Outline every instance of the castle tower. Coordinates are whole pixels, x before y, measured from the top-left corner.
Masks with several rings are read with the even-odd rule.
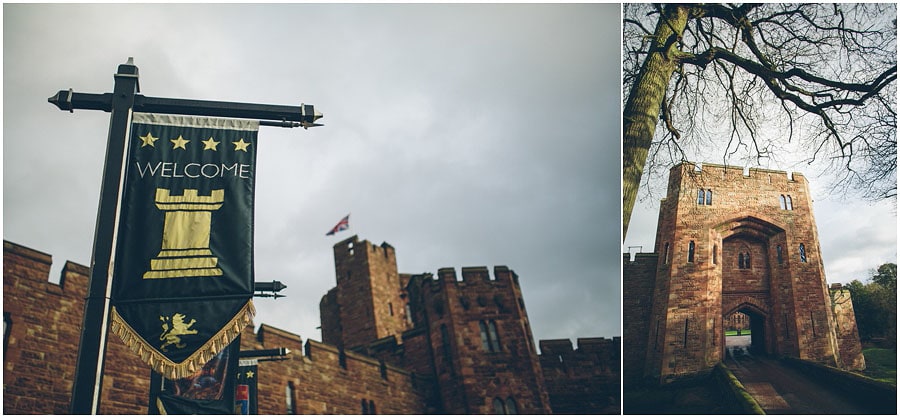
[[[398,272],[394,248],[386,243],[377,246],[367,241],[360,241],[356,235],[334,245],[335,272],[338,285],[324,296],[320,305],[320,313],[322,324],[322,338],[325,343],[348,348],[358,347],[388,336],[399,337],[409,326],[406,320],[405,294],[402,289]]]
[[[736,312],[745,313],[749,319],[752,338],[751,349],[759,353],[792,357],[841,366],[835,328],[807,182],[801,174],[758,169],[743,170],[719,165],[683,163],[671,168],[667,196],[661,203],[655,248],[657,264],[648,329],[644,374],[663,381],[708,371],[725,356],[724,320]]]
[[[462,280],[458,281],[455,269],[442,267],[434,279],[430,274],[413,276],[407,288],[415,325],[427,327],[436,378],[444,414],[502,414],[506,413],[535,414],[550,413],[550,405],[516,273],[503,266],[496,266],[492,277],[486,267],[468,267],[462,269]]]

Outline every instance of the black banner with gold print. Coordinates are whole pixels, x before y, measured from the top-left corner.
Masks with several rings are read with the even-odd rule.
[[[158,373],[169,379],[180,379],[191,375],[231,342],[252,319],[254,312],[252,301],[254,278],[253,253],[253,205],[258,121],[188,116],[134,113],[131,126],[113,272],[111,330]]]

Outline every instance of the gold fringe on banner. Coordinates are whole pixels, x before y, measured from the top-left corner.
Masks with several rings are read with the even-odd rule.
[[[255,309],[251,299],[249,300],[228,323],[185,360],[180,363],[175,363],[159,352],[156,348],[145,341],[118,313],[115,307],[112,308],[110,329],[114,334],[118,335],[128,348],[135,353],[156,372],[171,380],[189,377],[216,355],[237,337],[246,326],[250,324],[255,314]]]

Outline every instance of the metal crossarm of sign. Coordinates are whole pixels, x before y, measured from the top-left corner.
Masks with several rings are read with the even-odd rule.
[[[288,106],[146,97],[139,94],[138,70],[130,57],[127,63],[118,66],[113,93],[93,94],[62,90],[47,100],[62,110],[101,110],[111,113],[105,162],[92,254],[91,265],[70,410],[74,414],[98,414],[107,330],[111,322],[129,346],[152,364],[167,363],[167,370],[172,370],[171,351],[183,345],[182,339],[190,340],[204,324],[179,311],[166,312],[166,316],[141,318],[145,329],[159,328],[161,319],[163,331],[158,341],[137,343],[134,337],[139,334],[119,314],[111,318],[110,296],[115,287],[120,288],[120,297],[129,302],[130,295],[112,282],[113,274],[122,274],[114,261],[123,249],[116,246],[129,231],[119,232],[119,226],[130,212],[120,209],[120,202],[127,194],[144,196],[151,204],[128,211],[152,209],[158,222],[153,252],[147,259],[148,268],[127,276],[148,282],[170,283],[174,280],[196,281],[198,277],[229,277],[229,270],[250,268],[249,282],[242,291],[252,298],[252,267],[235,267],[233,260],[216,253],[216,231],[209,228],[211,218],[235,210],[229,207],[234,201],[228,185],[195,184],[175,177],[186,177],[196,181],[214,179],[213,172],[221,174],[216,182],[227,176],[249,185],[252,217],[252,157],[245,151],[254,149],[255,132],[237,130],[240,139],[236,141],[219,131],[232,129],[236,123],[243,129],[247,126],[314,127],[322,116],[312,105]],[[217,157],[231,160],[182,162],[178,173],[179,162],[136,161],[131,177],[157,176],[160,185],[149,194],[145,186],[129,186],[125,173],[126,149],[131,154],[156,152],[154,159],[185,155],[190,148],[201,150],[200,156],[212,155],[220,143],[230,154],[219,152]],[[225,344],[252,311],[250,301],[236,316],[227,332],[221,331],[205,346],[206,354],[200,355],[187,353],[185,362],[204,363],[210,351]],[[153,126],[178,126],[205,137],[165,139],[166,151],[154,147],[155,135]],[[142,127],[146,132],[130,132],[136,112],[151,114]],[[177,364],[179,376],[193,365]],[[249,124],[214,118],[237,118],[249,120]],[[149,300],[163,301],[164,296],[156,295]],[[235,298],[217,294],[218,298]],[[250,235],[252,251],[252,218]]]
[[[259,119],[262,125],[285,127],[308,127],[323,126],[315,122],[324,115],[315,110],[313,105],[288,106],[247,103],[212,101],[149,97],[134,93],[133,111],[137,112],[239,118],[252,119]],[[72,112],[76,109],[111,111],[113,103],[113,94],[109,93],[98,94],[74,92],[70,89],[61,91],[47,100],[61,109]]]

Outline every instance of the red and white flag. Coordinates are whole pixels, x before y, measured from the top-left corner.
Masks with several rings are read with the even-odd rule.
[[[348,214],[338,222],[338,224],[333,227],[326,235],[327,236],[334,235],[335,233],[349,229],[349,214]]]

